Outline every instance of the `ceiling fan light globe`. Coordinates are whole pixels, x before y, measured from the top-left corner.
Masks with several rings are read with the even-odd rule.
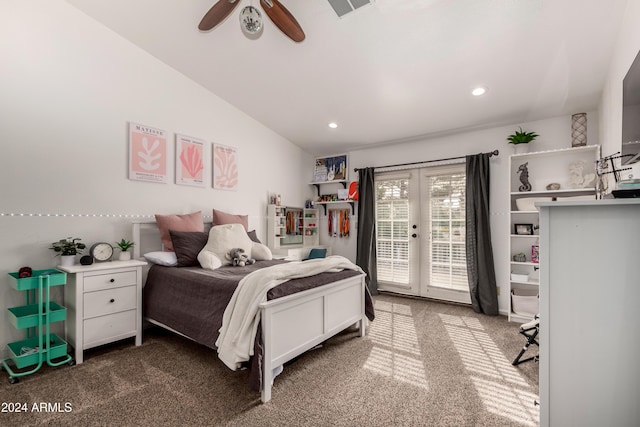
[[[260,12],[256,8],[251,6],[246,6],[248,7],[243,8],[240,14],[239,18],[242,31],[248,34],[253,35],[259,33],[262,29],[262,17]]]

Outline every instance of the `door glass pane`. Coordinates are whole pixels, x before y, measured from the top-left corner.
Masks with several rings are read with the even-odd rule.
[[[409,223],[409,202],[408,198],[409,180],[405,178],[401,179],[376,179],[376,226],[377,256],[377,272],[379,281],[402,284],[409,284]]]

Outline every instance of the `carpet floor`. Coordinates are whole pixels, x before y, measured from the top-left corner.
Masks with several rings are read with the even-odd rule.
[[[507,322],[504,316],[481,316],[468,307],[389,295],[374,296],[377,316],[364,339],[352,331],[339,334],[285,367],[284,372],[275,379],[272,400],[261,405],[259,395],[248,390],[248,371],[231,371],[218,360],[215,351],[155,327],[144,330],[143,346],[135,347],[130,340],[86,351],[84,363],[76,366],[46,367],[12,385],[4,378],[0,383],[0,425],[23,426],[53,425],[60,426],[414,426],[538,426],[538,363],[527,362],[515,367],[510,365],[526,341],[518,332],[519,324]],[[537,352],[537,348],[528,349],[529,357]]]

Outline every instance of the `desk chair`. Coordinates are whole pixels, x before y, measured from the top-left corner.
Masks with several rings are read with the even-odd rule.
[[[537,340],[537,337],[539,333],[539,315],[536,315],[533,320],[520,326],[519,333],[526,337],[527,342],[512,363],[515,366],[528,361],[532,360],[537,363],[538,359],[538,355],[526,358],[527,359],[521,359],[529,347],[533,344],[539,347],[539,344]]]

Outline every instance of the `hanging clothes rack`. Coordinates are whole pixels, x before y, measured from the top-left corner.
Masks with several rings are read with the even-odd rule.
[[[389,165],[381,166],[374,167],[374,169],[381,169],[397,167],[416,165],[440,162],[453,160],[464,159],[467,157],[465,156],[458,156],[454,157],[439,159],[422,161],[405,163]],[[489,154],[490,157],[499,155],[499,150],[496,149],[488,153],[479,153],[482,154]],[[354,168],[354,172],[358,172],[360,168]]]

